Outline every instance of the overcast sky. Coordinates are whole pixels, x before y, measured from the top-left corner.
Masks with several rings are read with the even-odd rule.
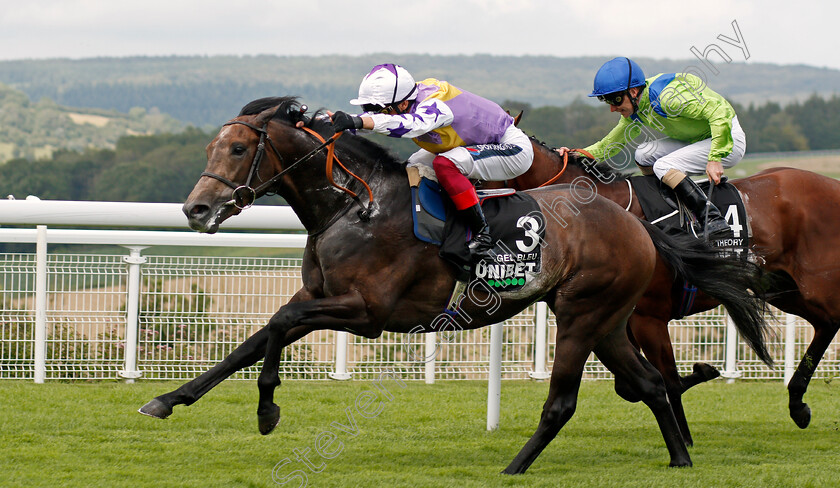
[[[840,69],[839,34],[840,2],[807,0],[703,0],[699,2],[584,0],[226,0],[0,0],[0,60],[149,55],[249,55],[260,54],[297,55],[397,53],[586,56],[618,56],[683,59],[694,58],[690,48],[707,53],[714,62],[723,62],[709,45],[717,45],[734,61],[799,64]]]

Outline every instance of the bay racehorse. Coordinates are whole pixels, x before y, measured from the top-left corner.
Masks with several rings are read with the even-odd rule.
[[[713,250],[704,245],[679,243],[605,199],[574,186],[529,191],[545,215],[540,225],[545,230],[540,271],[518,291],[497,292],[480,280],[471,281],[458,308],[465,321],[440,320],[454,284],[455,270],[438,256],[438,248],[414,238],[410,212],[410,196],[405,168],[377,144],[351,134],[319,144],[334,129],[327,120],[306,117],[294,97],[259,99],[247,105],[239,116],[226,124],[207,147],[207,167],[183,206],[191,228],[200,232],[215,233],[219,224],[270,190],[285,198],[309,233],[302,265],[303,287],[259,330],[214,368],[176,390],[154,399],[139,410],[145,414],[165,419],[174,405],[191,403],[232,373],[265,357],[259,377],[258,428],[265,435],[273,430],[281,417],[273,396],[280,383],[278,368],[283,348],[315,330],[331,329],[375,339],[385,331],[409,333],[420,324],[425,331],[475,328],[505,320],[539,299],[545,301],[556,316],[558,330],[549,393],[536,431],[504,472],[523,473],[574,413],[584,363],[593,351],[637,399],[641,399],[653,412],[665,441],[672,467],[692,464],[668,400],[661,376],[632,345],[626,333],[626,321],[655,271],[657,251],[675,269],[716,292],[718,297],[740,310],[741,332],[760,356],[770,361],[765,345],[761,303],[745,289],[759,287],[754,268],[733,260],[718,260]]]
[[[807,428],[811,418],[811,410],[803,400],[810,380],[828,346],[840,327],[840,303],[834,295],[840,288],[840,181],[811,172],[790,168],[773,168],[749,177],[729,181],[742,193],[752,232],[751,248],[756,254],[759,264],[768,275],[765,280],[769,288],[765,290],[768,301],[781,310],[804,318],[814,327],[815,335],[788,384],[790,416],[799,428]],[[687,442],[692,443],[680,397],[685,390],[701,382],[717,377],[719,373],[709,365],[696,364],[692,375],[681,378],[678,373],[667,327],[668,321],[681,317],[680,308],[683,293],[682,282],[673,280],[670,271],[661,263],[650,285],[628,322],[631,334],[646,356],[663,375],[671,402]],[[539,187],[547,183],[567,183],[585,177],[595,185],[597,193],[615,202],[640,218],[646,218],[630,187],[627,176],[578,152],[571,152],[567,159],[532,138],[536,158],[529,172],[505,184],[520,190]],[[717,307],[718,302],[701,291],[696,298],[690,314]]]

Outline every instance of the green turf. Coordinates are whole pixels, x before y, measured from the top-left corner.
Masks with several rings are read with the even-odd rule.
[[[667,468],[668,456],[652,415],[643,405],[626,403],[613,394],[611,382],[586,382],[582,386],[576,415],[523,476],[499,475],[534,431],[549,386],[545,382],[511,381],[503,383],[501,429],[486,433],[486,382],[407,383],[405,390],[390,383],[391,402],[368,381],[346,382],[285,382],[277,397],[283,417],[276,431],[267,437],[256,432],[256,387],[254,382],[225,382],[192,407],[177,407],[172,417],[164,421],[138,415],[136,409],[154,396],[174,388],[177,383],[145,382],[133,385],[114,383],[58,383],[0,382],[0,486],[7,487],[259,487],[282,486],[345,487],[491,487],[500,486],[641,487],[775,487],[824,487],[840,485],[840,385],[815,379],[806,398],[815,412],[810,428],[799,430],[787,416],[785,391],[780,383],[743,382],[727,385],[721,379],[687,393],[685,401],[696,444],[690,451],[695,467],[680,469]],[[286,459],[292,461],[276,469],[277,480],[291,475],[284,486],[272,480],[272,470]],[[295,451],[305,454],[314,468],[295,460]],[[292,474],[296,469],[307,474],[306,486]],[[318,439],[328,460],[315,452]],[[348,420],[348,407],[356,426]]]

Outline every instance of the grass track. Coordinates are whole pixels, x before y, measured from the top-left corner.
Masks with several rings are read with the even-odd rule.
[[[256,432],[256,385],[252,382],[225,382],[193,406],[177,407],[171,419],[161,421],[138,415],[136,409],[154,396],[176,387],[177,383],[147,382],[131,385],[116,383],[56,383],[0,382],[0,487],[66,486],[71,487],[283,487],[271,479],[274,467],[286,458],[293,462],[277,468],[278,480],[298,469],[307,474],[307,487],[503,487],[510,486],[639,487],[719,487],[819,487],[840,486],[840,385],[815,379],[806,398],[815,413],[810,428],[800,431],[787,416],[786,392],[780,383],[742,382],[730,385],[718,380],[690,392],[684,397],[696,444],[690,451],[695,468],[669,469],[666,449],[651,414],[643,405],[626,403],[613,394],[611,381],[583,383],[577,413],[524,476],[498,475],[533,433],[548,389],[547,383],[512,381],[503,383],[501,429],[494,433],[485,432],[486,382],[408,383],[404,390],[391,383],[392,402],[384,398],[379,414],[364,419],[353,406],[369,392],[377,392],[370,382],[285,382],[277,397],[283,417],[276,431],[265,438]],[[317,438],[332,431],[336,440],[322,452],[336,451],[333,459],[322,459],[314,450]],[[357,426],[355,437],[330,424],[350,425],[345,408],[349,407]],[[308,457],[320,472],[314,472],[293,458],[309,447]],[[299,478],[291,477],[284,486],[304,486]]]

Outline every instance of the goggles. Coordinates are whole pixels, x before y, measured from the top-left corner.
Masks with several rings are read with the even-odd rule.
[[[390,105],[384,107],[380,105],[376,104],[363,104],[361,107],[364,112],[369,113],[381,114],[385,114],[389,113],[391,109]]]
[[[624,91],[620,92],[616,92],[604,95],[597,96],[598,100],[606,103],[612,106],[617,106],[621,105],[623,101],[625,96],[625,92]]]

